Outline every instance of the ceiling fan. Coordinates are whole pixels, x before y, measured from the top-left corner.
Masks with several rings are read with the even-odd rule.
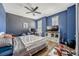
[[[31,6],[31,4],[27,4],[30,6],[26,7],[28,6],[24,6],[25,8],[29,10],[30,11],[25,13],[27,14],[32,13],[34,17],[36,14],[40,14],[42,13],[37,11],[39,7],[38,6],[34,7]]]

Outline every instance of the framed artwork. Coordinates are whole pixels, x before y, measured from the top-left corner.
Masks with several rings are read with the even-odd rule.
[[[23,23],[23,28],[27,28],[26,29],[28,28],[28,23]]]

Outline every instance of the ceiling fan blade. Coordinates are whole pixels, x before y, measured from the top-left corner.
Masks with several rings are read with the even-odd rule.
[[[26,12],[26,14],[33,13],[31,12]]]
[[[37,10],[35,13],[41,14],[41,12],[37,12]]]
[[[31,9],[25,6],[25,8],[31,11],[33,11]]]
[[[36,11],[38,9],[37,5],[33,11]]]

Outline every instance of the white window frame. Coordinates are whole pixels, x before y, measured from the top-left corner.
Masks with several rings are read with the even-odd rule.
[[[58,16],[54,16],[53,18],[52,16],[52,26],[59,25],[59,17]]]
[[[42,33],[42,20],[39,20],[38,23],[38,27],[37,31],[38,33]]]

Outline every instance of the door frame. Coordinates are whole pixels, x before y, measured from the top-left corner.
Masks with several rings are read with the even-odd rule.
[[[77,57],[79,55],[78,50],[78,3],[76,3],[76,36],[75,34],[76,40],[76,50],[75,48],[76,52]]]

